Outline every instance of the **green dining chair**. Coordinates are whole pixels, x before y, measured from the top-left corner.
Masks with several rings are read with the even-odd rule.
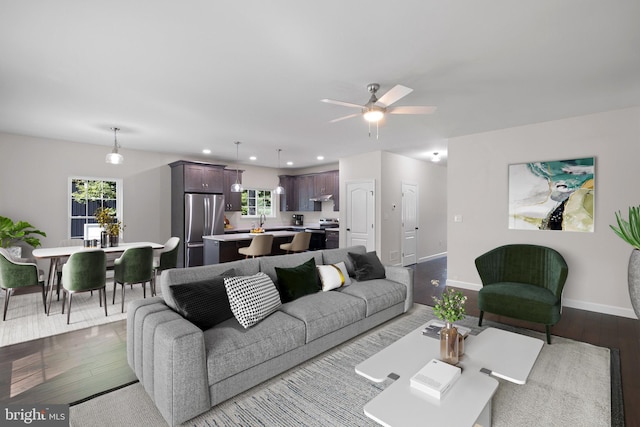
[[[164,244],[164,248],[159,252],[159,256],[154,258],[153,265],[154,271],[153,280],[151,286],[152,296],[156,296],[156,283],[158,274],[165,270],[177,267],[180,238],[178,237],[172,237]]]
[[[40,286],[42,289],[42,294],[44,310],[46,314],[46,300],[43,273],[38,268],[37,264],[28,262],[21,262],[14,260],[6,249],[0,247],[0,288],[5,289],[5,298],[3,318],[5,322],[10,298],[15,289],[33,286]]]
[[[106,255],[103,250],[88,250],[86,251],[78,252],[71,255],[62,267],[62,276],[63,300],[62,313],[64,314],[67,300],[68,300],[67,325],[70,321],[72,298],[74,293],[86,292],[95,290],[99,290],[100,307],[104,301],[105,316],[107,316],[106,283]]]
[[[124,251],[121,257],[114,261],[114,278],[113,299],[112,304],[115,304],[116,285],[121,284],[122,312],[124,312],[125,290],[125,285],[142,284],[143,288],[143,297],[146,298],[146,282],[152,283],[153,279],[153,250],[151,246],[145,246],[141,247],[129,248]]]

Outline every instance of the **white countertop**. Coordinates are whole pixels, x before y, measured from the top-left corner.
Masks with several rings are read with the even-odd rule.
[[[298,232],[292,231],[269,231],[264,233],[233,233],[207,236],[203,236],[203,239],[210,240],[225,242],[244,240],[248,240],[253,239],[254,236],[262,234],[267,234],[272,235],[275,237],[288,237],[293,236]]]

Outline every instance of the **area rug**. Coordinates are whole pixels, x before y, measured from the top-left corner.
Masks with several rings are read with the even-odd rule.
[[[375,384],[356,374],[354,369],[356,365],[432,318],[431,307],[416,305],[409,313],[388,322],[223,403],[184,424],[190,426],[371,426],[378,425],[363,414],[363,406],[390,384],[391,379],[382,384]],[[621,393],[613,392],[615,402],[612,406],[612,377],[616,376],[609,367],[612,352],[608,349],[554,336],[552,346],[545,343],[526,385],[516,385],[502,380],[493,401],[493,427],[531,426],[602,426],[619,425],[618,415],[612,416],[612,408],[620,405]],[[166,424],[141,385],[137,383],[72,405],[70,409],[70,426],[158,426]],[[507,327],[487,320],[481,329],[477,327],[477,318],[470,317],[459,323],[471,328],[474,334],[489,326],[513,330],[542,339],[545,335],[532,331]],[[619,371],[619,364],[613,368]]]
[[[73,296],[70,324],[66,324],[66,312],[62,315],[62,291],[58,302],[54,293],[49,317],[44,312],[41,293],[34,293],[11,296],[6,321],[0,323],[0,347],[41,338],[121,320],[126,318],[126,305],[131,301],[143,298],[143,291],[141,285],[128,286],[125,293],[125,313],[121,313],[121,287],[117,287],[115,305],[112,305],[113,289],[113,283],[109,280],[107,284],[107,317],[104,313],[104,308],[99,305],[98,292],[88,292],[78,293]],[[0,305],[4,306],[4,298],[0,298]],[[149,285],[147,285],[147,297],[150,296]]]

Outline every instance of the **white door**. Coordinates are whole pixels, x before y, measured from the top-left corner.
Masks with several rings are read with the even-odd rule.
[[[346,242],[347,246],[364,245],[368,251],[375,251],[375,229],[374,208],[375,204],[374,181],[360,181],[358,182],[347,182],[346,187]]]
[[[417,260],[418,208],[418,189],[416,184],[403,183],[402,184],[402,265],[405,266],[416,264]]]

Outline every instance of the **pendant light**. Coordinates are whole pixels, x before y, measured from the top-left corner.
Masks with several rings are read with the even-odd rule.
[[[231,185],[231,192],[238,193],[243,191],[243,187],[239,181],[239,175],[238,166],[239,158],[238,154],[239,146],[241,142],[239,141],[233,142],[236,146],[236,179],[235,183]]]
[[[124,159],[122,155],[118,153],[119,146],[117,142],[117,133],[120,129],[116,127],[111,128],[114,132],[114,147],[111,153],[107,154],[105,159],[106,163],[117,165],[123,163]]]
[[[285,190],[280,184],[280,177],[279,179],[278,186],[274,189],[274,193],[278,195],[285,194]],[[277,149],[278,155],[278,171],[280,168],[280,152],[282,151],[281,149]]]

